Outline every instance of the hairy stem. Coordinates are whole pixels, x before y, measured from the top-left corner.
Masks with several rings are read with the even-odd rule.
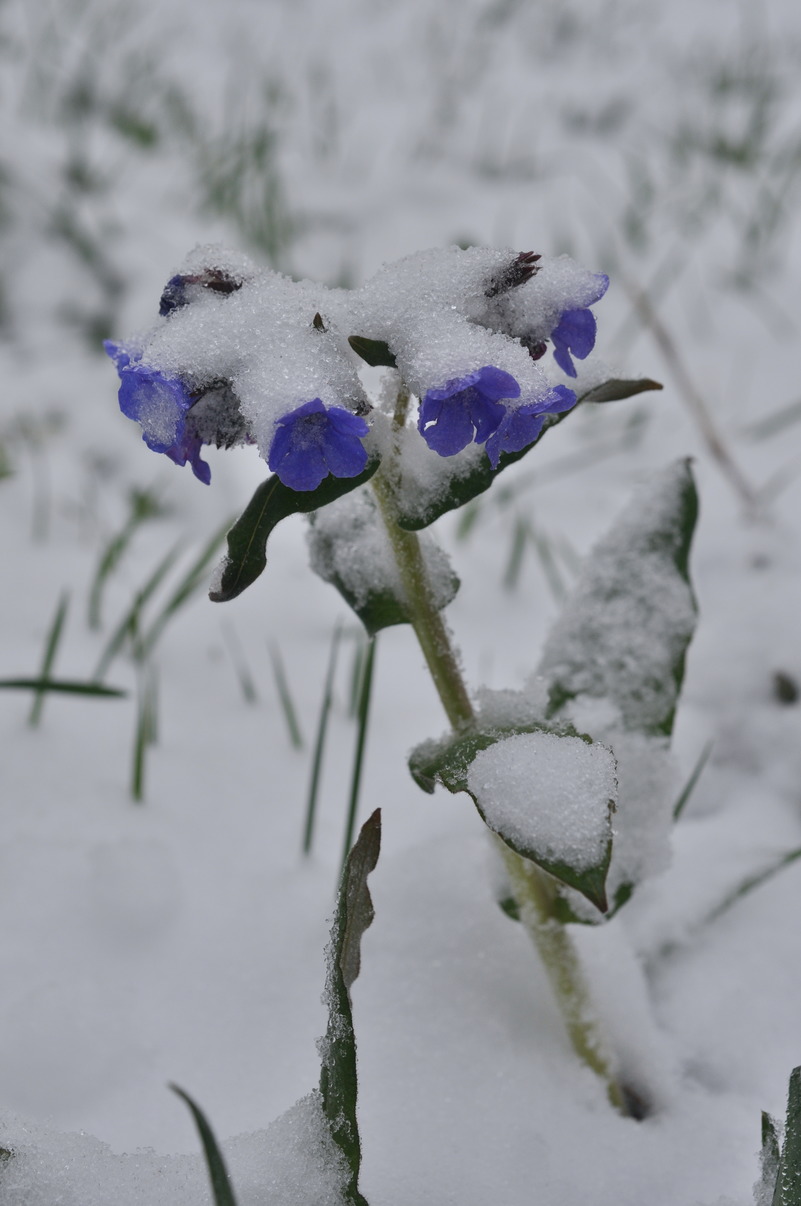
[[[496,837],[522,922],[541,958],[577,1056],[605,1082],[610,1103],[625,1116],[634,1112],[630,1098],[613,1073],[609,1051],[604,1043],[575,946],[564,925],[553,916],[557,882],[546,872],[518,854]],[[398,479],[397,459],[389,455],[372,482],[403,585],[405,601],[414,630],[451,726],[458,731],[476,718],[447,627],[435,605],[418,536],[398,526],[395,495]],[[397,432],[405,425],[409,393],[401,387],[392,424]]]

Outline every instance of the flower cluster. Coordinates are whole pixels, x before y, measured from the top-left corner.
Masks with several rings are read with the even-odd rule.
[[[604,295],[608,278],[585,271],[564,256],[550,261],[531,253],[453,248],[420,253],[385,267],[359,290],[348,292],[291,280],[218,248],[198,248],[164,288],[157,325],[137,344],[105,344],[120,374],[119,402],[123,414],[139,422],[146,445],[181,465],[189,463],[199,480],[210,481],[210,468],[199,455],[204,444],[255,443],[272,471],[293,491],[312,491],[329,475],[350,479],[365,471],[373,438],[370,406],[358,375],[360,362],[348,339],[355,335],[380,347],[420,402],[416,428],[428,447],[442,457],[451,457],[473,444],[483,445],[494,470],[502,454],[518,452],[537,440],[547,419],[576,405],[575,392],[549,378],[540,362],[550,342],[555,364],[569,377],[577,376],[573,358],[584,359],[594,348],[596,325],[590,307]]]

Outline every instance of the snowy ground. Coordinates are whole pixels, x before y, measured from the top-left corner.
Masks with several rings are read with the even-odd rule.
[[[439,523],[463,585],[447,614],[472,685],[519,686],[532,668],[580,557],[610,525],[634,486],[676,456],[694,456],[702,509],[691,568],[700,607],[674,743],[679,787],[710,740],[713,752],[676,832],[674,863],[607,928],[578,933],[609,1033],[651,1084],[661,1108],[642,1124],[616,1117],[592,1075],[576,1063],[527,937],[493,903],[483,828],[468,797],[419,794],[404,765],[409,748],[447,726],[408,629],[381,633],[360,814],[383,807],[385,848],[371,882],[376,911],[353,996],[359,1049],[365,1196],[373,1206],[577,1206],[747,1206],[756,1174],[761,1109],[783,1116],[788,1073],[801,1059],[800,865],[789,866],[708,925],[703,920],[732,889],[801,844],[799,704],[781,700],[775,674],[801,682],[797,350],[798,204],[801,164],[798,14],[778,0],[741,13],[730,4],[508,3],[456,0],[230,3],[20,5],[3,8],[3,103],[12,120],[3,153],[3,393],[0,411],[0,550],[5,569],[0,676],[35,675],[62,591],[70,602],[55,669],[60,677],[88,678],[130,601],[172,547],[180,559],[149,606],[153,616],[207,540],[243,507],[265,470],[252,450],[210,454],[211,488],[149,453],[117,409],[114,369],[96,353],[100,338],[148,326],[166,277],[196,241],[222,240],[299,275],[356,284],[386,259],[456,239],[573,255],[614,281],[598,310],[601,354],[628,374],[659,377],[666,390],[575,414],[484,499],[469,536]],[[0,690],[0,731],[4,734],[0,890],[4,974],[0,988],[0,1144],[20,1153],[0,1175],[3,1206],[208,1202],[200,1160],[115,1160],[89,1136],[118,1152],[196,1153],[191,1117],[165,1085],[174,1080],[203,1104],[221,1138],[263,1130],[317,1083],[324,948],[339,860],[356,729],[348,705],[357,628],[337,594],[308,571],[303,522],[292,518],[274,532],[267,573],[236,602],[213,606],[199,589],[157,643],[158,742],[146,756],[144,802],[130,799],[136,673],[121,653],[106,680],[131,692],[126,701],[47,697],[39,727],[28,726],[29,695]],[[310,1201],[290,1121],[270,1137],[230,1149],[240,1205]],[[758,502],[749,508],[712,458],[675,370],[632,305],[627,281],[643,286]],[[345,621],[314,855],[299,854],[313,739],[332,631]],[[142,526],[106,585],[99,632],[87,627],[89,591],[102,549],[125,523],[131,486],[158,492],[167,513]],[[279,646],[305,742],[292,748],[270,661]],[[510,573],[513,529],[526,519],[541,538]],[[244,699],[231,650],[242,647],[259,698]],[[792,405],[770,429],[756,424]]]

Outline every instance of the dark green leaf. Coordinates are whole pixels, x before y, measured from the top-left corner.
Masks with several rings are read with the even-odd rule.
[[[797,1067],[791,1073],[789,1082],[787,1107],[782,1148],[771,1206],[801,1206],[801,1067]]]
[[[350,1172],[345,1199],[353,1206],[368,1206],[357,1187],[361,1161],[361,1148],[357,1115],[357,1064],[350,989],[360,971],[360,948],[362,935],[372,922],[375,913],[366,880],[376,865],[380,851],[381,825],[380,810],[376,810],[365,824],[346,862],[341,879],[327,957],[328,963],[324,999],[328,1009],[328,1028],[320,1046],[322,1061],[320,1087],[324,1112],[332,1139],[343,1155]]]
[[[212,601],[219,602],[228,601],[238,596],[259,577],[266,565],[266,543],[271,533],[280,521],[296,513],[310,513],[334,501],[367,482],[378,468],[380,458],[374,457],[369,462],[363,473],[353,478],[336,478],[330,475],[313,491],[292,491],[274,475],[258,487],[246,509],[228,533],[228,549],[218,586],[210,591],[209,596]]]
[[[549,716],[556,716],[565,703],[580,696],[608,700],[616,707],[626,728],[653,736],[670,737],[684,673],[686,652],[695,627],[696,606],[688,574],[689,553],[699,506],[689,462],[683,459],[656,476],[648,492],[639,492],[607,537],[600,542],[586,560],[574,592],[547,641],[538,672],[549,685]]]
[[[14,678],[0,680],[0,689],[9,689],[32,690],[40,694],[50,692],[110,698],[125,698],[127,694],[126,690],[103,686],[94,682],[89,682],[43,678],[34,679],[30,678]]]
[[[214,1202],[214,1206],[237,1206],[230,1179],[224,1159],[212,1130],[203,1112],[187,1093],[174,1084],[170,1084],[171,1090],[184,1100],[192,1113],[202,1144],[208,1170]]]
[[[631,396],[642,391],[663,388],[660,384],[645,378],[633,380],[612,379],[579,396],[577,405],[569,411],[547,417],[542,431],[536,440],[525,448],[513,453],[501,453],[497,469],[493,469],[483,448],[475,446],[473,462],[466,468],[464,458],[450,463],[448,458],[444,458],[435,485],[428,494],[417,491],[414,507],[399,507],[399,525],[408,530],[420,530],[430,525],[443,514],[463,506],[488,489],[500,473],[526,456],[540,441],[547,432],[577,410],[582,402],[603,402]],[[450,480],[443,481],[443,476],[450,472]]]
[[[590,390],[579,398],[581,402],[602,403],[625,399],[643,392],[663,389],[663,385],[648,378],[634,379],[617,379],[613,378],[606,381]]]
[[[369,365],[373,367],[396,367],[396,359],[386,342],[382,341],[369,339],[361,336],[349,336],[348,341],[353,350]]]
[[[469,768],[479,752],[507,738],[521,733],[548,732],[558,736],[578,736],[591,745],[591,739],[565,727],[555,732],[553,727],[537,722],[484,729],[475,726],[437,742],[427,742],[413,750],[408,764],[414,779],[423,790],[432,794],[438,782],[454,794],[463,791],[470,795],[484,821],[510,847],[551,874],[561,883],[576,890],[604,914],[607,910],[606,881],[612,854],[612,838],[611,817],[615,802],[609,801],[607,817],[608,837],[602,857],[595,866],[577,868],[548,856],[538,849],[535,842],[520,842],[495,829],[487,819],[478,800],[468,786]]]

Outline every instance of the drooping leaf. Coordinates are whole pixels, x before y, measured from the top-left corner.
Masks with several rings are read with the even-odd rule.
[[[489,489],[498,475],[532,451],[549,430],[577,411],[580,404],[586,401],[603,402],[629,397],[646,390],[662,389],[661,385],[646,378],[636,380],[612,379],[579,396],[576,406],[569,411],[546,417],[545,424],[538,438],[524,449],[511,453],[501,453],[497,468],[493,469],[483,447],[473,446],[467,466],[464,458],[443,458],[435,481],[427,491],[423,483],[415,490],[412,504],[399,498],[398,524],[405,529],[415,531],[429,526],[442,515],[462,506]]]
[[[310,513],[323,507],[366,483],[375,472],[380,462],[378,457],[372,457],[362,474],[352,478],[336,478],[330,475],[313,491],[295,491],[286,486],[274,474],[258,487],[246,509],[227,534],[228,550],[218,582],[209,593],[210,600],[217,602],[228,601],[238,596],[259,577],[266,565],[266,543],[272,531],[281,520],[298,513]]]
[[[369,365],[373,367],[396,367],[396,359],[386,342],[359,336],[349,336],[348,341],[353,350]]]
[[[625,728],[653,736],[670,737],[684,673],[686,652],[695,627],[697,609],[688,574],[689,551],[699,508],[689,461],[683,460],[671,465],[639,492],[608,535],[588,557],[571,598],[549,636],[538,671],[550,688],[549,716],[556,716],[566,703],[580,697],[606,700],[615,707]]]
[[[368,1206],[357,1186],[362,1156],[357,1114],[357,1097],[358,1091],[356,1049],[350,990],[359,973],[362,935],[372,922],[375,913],[366,880],[378,861],[381,838],[381,810],[376,810],[365,824],[346,861],[340,884],[327,955],[327,972],[324,999],[328,1009],[328,1024],[325,1037],[320,1041],[321,1065],[320,1088],[324,1112],[332,1139],[346,1161],[350,1173],[345,1193],[347,1202],[354,1206]]]
[[[518,723],[504,727],[495,726],[482,728],[480,723],[437,742],[427,742],[413,750],[408,764],[414,779],[423,790],[432,794],[438,782],[454,794],[463,791],[471,796],[483,820],[508,846],[546,871],[562,884],[579,892],[602,913],[607,913],[606,880],[612,856],[612,835],[611,818],[615,802],[611,799],[606,802],[605,830],[608,834],[598,859],[590,866],[583,860],[570,861],[556,858],[538,842],[535,831],[524,839],[495,826],[485,812],[475,793],[469,788],[468,777],[471,765],[480,752],[508,738],[525,733],[545,733],[558,737],[579,737],[591,746],[590,739],[566,727],[558,729],[533,720],[530,724]],[[501,906],[509,916],[514,916],[514,910],[501,900]],[[536,790],[536,779],[532,775],[532,799]]]
[[[199,1134],[207,1166],[215,1206],[237,1206],[231,1182],[223,1156],[211,1127],[202,1110],[187,1093],[175,1084],[169,1084],[170,1089],[178,1095],[189,1107]]]
[[[372,490],[363,490],[353,493],[325,512],[314,516],[310,533],[310,564],[315,573],[335,587],[361,621],[371,638],[384,628],[409,622],[409,614],[404,596],[404,589],[383,521]],[[445,553],[430,536],[423,536],[421,550],[432,586],[435,606],[440,610],[449,604],[458,590],[459,580],[451,570]]]
[[[801,1206],[801,1067],[796,1067],[789,1077],[788,1098],[783,1141],[771,1206]],[[770,1137],[767,1145],[771,1147]]]
[[[602,403],[626,399],[644,392],[664,389],[662,384],[648,378],[632,379],[618,379],[614,378],[606,381],[590,390],[581,397],[581,402]]]

